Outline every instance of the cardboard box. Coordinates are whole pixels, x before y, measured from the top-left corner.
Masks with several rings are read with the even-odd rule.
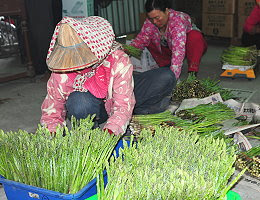
[[[224,14],[234,14],[236,11],[236,0],[203,0],[203,5],[202,9],[203,13],[207,13]]]
[[[66,16],[72,17],[75,18],[84,18],[89,16],[93,16],[94,14],[94,0],[62,0],[63,8],[62,13],[63,17]]]
[[[231,14],[213,14],[203,13],[202,28],[202,32],[206,35],[211,36],[224,37],[231,38],[235,36],[235,15]]]
[[[252,11],[254,6],[256,5],[256,1],[254,0],[239,0],[238,3],[238,16],[246,16],[250,15],[251,11]]]

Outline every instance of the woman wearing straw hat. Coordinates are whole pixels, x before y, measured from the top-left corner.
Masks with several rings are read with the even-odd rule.
[[[115,41],[115,37],[112,27],[108,21],[100,17],[93,16],[85,18],[80,21],[69,17],[64,17],[56,27],[50,45],[46,61],[49,68],[52,72],[47,84],[47,95],[42,104],[41,109],[42,109],[41,124],[47,127],[51,132],[55,132],[57,125],[65,126],[66,118],[73,116],[77,119],[85,118],[90,114],[96,114],[95,123],[99,124],[107,121],[104,127],[109,132],[117,135],[125,132],[126,128],[129,123],[135,103],[133,88],[133,80],[132,75],[133,67],[129,59],[128,55],[121,50],[121,45]]]
[[[48,66],[52,73],[47,84],[47,95],[41,107],[42,111],[41,124],[47,127],[51,132],[55,132],[57,126],[61,125],[65,126],[66,118],[73,116],[77,119],[85,118],[89,115],[96,114],[95,122],[97,125],[106,122],[103,129],[107,129],[109,133],[117,135],[125,133],[133,112],[136,114],[141,114],[158,113],[164,111],[168,105],[164,98],[171,93],[174,83],[172,76],[166,70],[159,73],[147,75],[146,77],[136,75],[133,80],[133,67],[127,54],[122,50],[122,46],[115,41],[115,36],[112,27],[107,20],[97,16],[90,16],[79,21],[73,18],[65,17],[57,25],[51,41],[46,61]],[[138,101],[135,103],[135,96]],[[135,85],[133,81],[135,78]]]

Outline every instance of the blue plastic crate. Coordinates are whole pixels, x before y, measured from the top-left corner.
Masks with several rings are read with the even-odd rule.
[[[66,194],[49,190],[32,186],[17,182],[5,179],[6,178],[0,177],[0,183],[2,183],[5,192],[8,200],[38,200],[36,199],[45,200],[86,200],[97,194],[96,179],[94,179],[85,186],[85,187],[75,194]],[[123,140],[119,140],[119,141],[115,147],[116,155],[117,157],[119,154],[119,149],[123,147]],[[105,170],[103,174],[104,176],[104,180],[105,186],[107,183],[107,175]],[[130,141],[127,141],[128,145],[130,144]]]
[[[19,200],[17,199],[26,200],[35,200],[39,199],[44,200],[85,200],[94,195],[97,193],[96,180],[96,179],[92,180],[89,184],[75,194],[65,194],[45,189],[32,186],[17,182],[4,179],[5,178],[0,178],[0,181],[3,185],[4,190],[6,194],[8,200]],[[105,185],[107,182],[107,176],[105,172],[104,175]]]

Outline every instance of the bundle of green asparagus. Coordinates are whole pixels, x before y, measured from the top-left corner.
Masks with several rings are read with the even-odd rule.
[[[239,153],[235,164],[237,168],[242,169],[248,167],[248,171],[252,176],[260,178],[260,145],[252,148],[245,152],[241,152]]]
[[[78,121],[73,120],[71,130],[64,128],[58,128],[55,136],[51,135],[47,129],[40,126],[35,134],[20,130],[17,132],[5,132],[0,129],[0,174],[7,179],[26,184],[50,190],[67,194],[73,194],[77,192],[85,186],[96,177],[96,173],[100,170],[104,170],[104,163],[110,157],[119,138],[111,136],[107,133],[99,129],[92,130],[93,124],[91,117]]]
[[[121,149],[119,157],[111,159],[107,166],[108,183],[104,189],[104,183],[103,176],[98,176],[98,200],[116,199],[120,200],[145,199],[191,199],[224,200],[227,192],[245,171],[241,172],[228,186],[228,180],[234,172],[233,164],[236,158],[234,149],[232,147],[227,153],[227,148],[225,142],[221,139],[214,139],[211,137],[200,137],[191,131],[181,131],[177,128],[155,126],[155,133],[154,137],[149,130],[143,130],[141,134],[142,140],[138,141],[137,148],[125,144],[123,149]]]
[[[134,47],[130,45],[123,44],[123,47],[126,52],[130,55],[138,59],[141,59],[142,50]]]
[[[152,129],[154,125],[162,125],[173,126],[183,128],[188,128],[193,130],[205,136],[210,135],[223,135],[218,131],[222,128],[220,124],[226,120],[235,118],[235,114],[234,110],[228,107],[222,103],[218,103],[213,105],[211,104],[202,104],[190,109],[186,109],[180,111],[174,115],[168,110],[164,112],[156,114],[140,115],[134,115],[131,120],[130,124],[133,128],[137,136],[143,128],[147,128]]]
[[[209,78],[198,80],[193,74],[189,74],[189,76],[185,79],[180,82],[173,91],[171,99],[174,102],[180,102],[185,99],[194,98],[204,98],[217,93],[221,93],[220,94],[223,100],[227,100],[233,97],[232,93],[228,90],[223,88],[219,85],[219,80]]]
[[[228,119],[232,119],[235,117],[235,113],[233,109],[229,108],[228,106],[224,104],[219,102],[220,103],[212,104],[201,104],[195,107],[178,111],[176,114],[179,117],[183,119],[186,119],[191,120],[195,122],[200,122],[204,120],[211,121],[209,120],[213,120],[217,123],[220,123]]]
[[[257,51],[256,46],[245,47],[235,46],[230,46],[222,52],[221,59],[222,63],[225,64],[235,65],[242,66],[251,66],[255,64],[257,60]]]

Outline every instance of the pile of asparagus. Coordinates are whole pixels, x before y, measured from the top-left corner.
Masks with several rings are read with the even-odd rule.
[[[211,104],[205,104],[199,105],[193,108],[182,110],[178,112],[174,116],[168,109],[164,112],[156,114],[140,115],[134,115],[131,120],[130,124],[134,131],[134,134],[138,136],[143,128],[148,128],[152,129],[154,125],[172,126],[176,127],[183,128],[187,127],[205,136],[209,135],[213,136],[219,136],[223,135],[220,129],[222,128],[221,123],[228,119],[232,119],[236,116],[234,110],[228,107],[222,103],[218,103],[213,105]]]
[[[251,66],[255,64],[256,64],[257,58],[257,51],[256,46],[245,47],[235,46],[230,46],[222,52],[221,59],[222,63],[225,64],[235,65],[242,66]]]
[[[0,174],[7,179],[33,186],[67,194],[73,194],[77,192],[85,186],[96,177],[96,175],[100,170],[104,170],[104,164],[111,155],[119,137],[111,136],[107,133],[99,129],[92,130],[93,125],[92,118],[88,118],[80,121],[72,120],[72,129],[62,128],[58,128],[55,136],[51,135],[47,128],[39,127],[35,134],[20,130],[17,132],[5,132],[0,129]]]
[[[156,126],[154,137],[149,130],[142,130],[141,135],[142,139],[138,141],[137,146],[133,143],[129,147],[125,142],[123,150],[121,149],[119,157],[111,159],[106,165],[108,180],[108,185],[104,188],[104,182],[102,174],[98,178],[98,200],[116,199],[120,200],[145,199],[204,199],[212,200],[216,199],[220,200],[225,199],[226,193],[245,171],[243,171],[228,185],[229,179],[235,170],[233,166],[236,158],[234,148],[228,149],[223,139],[215,139],[211,137],[200,137],[192,131],[182,130],[178,128]]]
[[[236,164],[236,167],[240,169],[244,169],[244,168],[248,167],[248,171],[251,175],[255,177],[260,178],[260,146],[256,146],[252,148],[245,152],[243,152],[239,153],[235,164]]]
[[[219,84],[219,80],[209,78],[203,79],[197,79],[194,74],[189,74],[188,78],[180,82],[173,91],[172,94],[171,100],[174,102],[180,102],[185,99],[194,98],[204,98],[217,93],[221,93],[220,94],[223,100],[227,100],[232,98],[233,94],[227,89],[222,88]]]

